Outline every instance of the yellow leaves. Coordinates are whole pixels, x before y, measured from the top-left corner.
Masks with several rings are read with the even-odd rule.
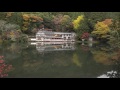
[[[80,67],[82,66],[82,63],[80,63],[78,55],[76,53],[74,54],[73,55],[73,59],[72,59],[74,64],[75,64]]]
[[[19,29],[17,30],[16,30],[19,34],[22,33],[20,29]]]
[[[13,33],[11,30],[10,35],[14,35],[14,31]]]
[[[95,24],[95,30],[91,33],[94,34],[99,35],[103,35],[103,36],[100,37],[102,38],[107,37],[105,35],[107,35],[110,31],[110,29],[108,25],[107,25],[103,22],[97,22],[96,26]]]
[[[25,31],[29,29],[27,28],[30,24],[30,23],[26,21],[24,22],[23,23],[23,29],[21,30]]]
[[[83,19],[84,21],[84,16],[82,14],[81,16],[77,16],[79,17],[75,20],[73,22],[74,29],[76,30],[80,27],[80,23]]]
[[[14,31],[10,31],[9,38],[12,38],[10,39],[14,41],[16,37],[16,35]]]
[[[43,19],[41,17],[33,15],[30,16],[32,22],[43,21]]]
[[[26,21],[28,21],[30,17],[29,15],[25,14],[23,14],[23,19]]]
[[[23,29],[21,30],[25,31],[29,28],[23,27]]]
[[[31,24],[28,22],[23,22],[24,27],[25,26],[29,26]]]
[[[11,14],[15,12],[7,12],[6,18],[11,16],[13,15]]]
[[[29,30],[28,29],[28,27],[32,24],[30,23],[35,23],[43,21],[44,20],[40,17],[33,14],[25,14],[21,15],[23,16],[23,21],[24,19],[23,24],[23,31]]]
[[[98,22],[95,26],[95,30],[100,32],[101,34],[105,34],[109,32],[110,31],[108,26],[102,22]]]

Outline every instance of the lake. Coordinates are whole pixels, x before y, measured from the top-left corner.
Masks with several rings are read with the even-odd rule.
[[[51,42],[30,42],[25,44],[15,43],[0,45],[0,78],[116,78],[120,77],[119,57],[117,57],[119,53],[119,51],[109,51],[111,50],[109,45],[100,45],[89,43],[90,44],[84,43],[69,43]]]

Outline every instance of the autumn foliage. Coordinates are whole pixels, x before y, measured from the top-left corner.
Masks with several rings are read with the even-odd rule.
[[[112,19],[104,19],[106,20],[102,21],[104,24],[108,25],[108,26],[112,24]]]
[[[73,25],[75,30],[78,30],[81,24],[81,21],[84,20],[84,17],[85,16],[81,15],[80,16],[79,15],[77,19],[73,21]]]
[[[119,34],[120,33],[119,22],[120,22],[119,19],[120,17],[119,12],[113,12],[115,13],[109,12],[0,12],[0,20],[4,20],[8,23],[15,24],[20,26],[20,31],[21,29],[22,33],[29,34],[35,34],[40,28],[41,30],[40,26],[43,24],[45,28],[52,29],[53,31],[68,32],[76,32],[77,39],[80,40],[82,34],[86,32],[92,33],[94,37],[98,39],[96,40],[105,39],[107,38],[111,35],[109,34],[113,29],[113,31],[117,30]],[[114,23],[115,19],[117,22]],[[112,27],[111,29],[111,25],[112,23]]]
[[[82,34],[81,39],[88,39],[89,38],[89,34],[90,33],[86,32]]]
[[[11,17],[14,12],[7,12],[6,14],[6,18]]]
[[[96,24],[93,32],[92,33],[94,36],[95,34],[97,38],[107,38],[109,34],[110,30],[109,26],[110,22],[109,24],[108,21],[104,20],[106,21],[101,22],[97,22],[97,24]]]
[[[55,31],[63,31],[64,32],[65,31],[70,30],[71,26],[72,27],[74,26],[72,25],[70,16],[66,15],[59,14],[55,16],[54,15],[52,22],[53,22]]]
[[[4,60],[3,61],[4,56],[0,56],[0,78],[7,77],[8,76],[8,72],[10,72],[13,67],[11,66],[13,65],[10,65],[6,64]]]
[[[30,28],[33,23],[36,23],[43,22],[43,19],[41,17],[29,14],[24,14],[22,15],[23,19],[23,26],[22,30],[25,31],[29,29],[29,26]],[[37,28],[37,26],[33,26],[33,28]],[[34,24],[34,25],[35,25],[36,24]]]

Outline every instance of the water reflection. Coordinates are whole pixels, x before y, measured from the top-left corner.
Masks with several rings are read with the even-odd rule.
[[[115,50],[111,50],[109,45],[92,44],[92,48],[88,43],[81,44],[83,43],[78,43],[50,42],[31,42],[33,43],[24,44],[14,43],[7,45],[2,45],[0,49],[0,55],[4,56],[4,60],[5,64],[10,65],[11,65],[15,68],[11,71],[7,72],[8,76],[6,77],[41,77],[39,78],[46,77],[53,77],[51,78],[60,77],[73,77],[82,78],[113,78],[120,77],[120,49]],[[0,62],[2,66],[3,61],[0,61]],[[48,52],[50,53],[45,53]],[[40,54],[43,53],[45,54]]]
[[[109,71],[105,74],[99,76],[96,78],[116,78],[117,72],[118,71],[112,71],[114,70],[110,71]]]
[[[8,76],[8,72],[9,72],[13,69],[12,65],[6,64],[4,60],[3,61],[4,56],[0,56],[0,78],[3,78]]]
[[[39,52],[43,52],[56,51],[70,50],[75,50],[75,46],[73,45],[76,43],[72,42],[67,43],[63,42],[31,42],[31,45],[36,45],[36,50]]]

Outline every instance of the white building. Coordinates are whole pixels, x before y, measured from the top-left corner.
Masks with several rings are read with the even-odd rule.
[[[38,31],[36,34],[36,41],[75,41],[75,38],[76,34],[74,33],[63,32],[59,32],[45,31]]]

